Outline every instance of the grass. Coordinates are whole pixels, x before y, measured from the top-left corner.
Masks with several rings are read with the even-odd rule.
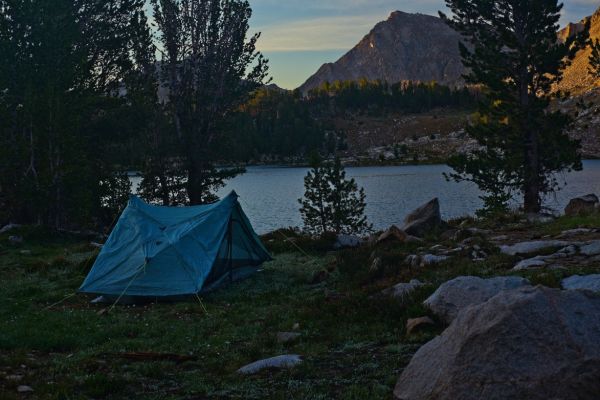
[[[35,389],[32,397],[46,399],[84,399],[89,398],[126,399],[134,397],[152,399],[188,398],[193,399],[263,399],[388,398],[398,375],[425,337],[415,342],[404,340],[404,319],[421,311],[384,298],[369,298],[369,294],[359,288],[340,291],[344,277],[335,269],[336,257],[323,253],[314,255],[286,252],[276,254],[275,259],[251,278],[226,287],[202,298],[209,314],[204,313],[200,305],[194,301],[171,304],[152,304],[141,307],[117,307],[108,314],[98,314],[103,306],[90,304],[88,298],[78,295],[52,308],[47,307],[75,291],[85,276],[94,249],[73,238],[53,236],[49,241],[40,232],[26,231],[17,232],[25,237],[25,243],[17,248],[9,244],[6,236],[0,237],[2,252],[0,256],[0,291],[3,295],[0,312],[0,399],[21,398],[16,389],[18,385],[28,385]],[[240,377],[235,371],[246,364],[264,358],[288,353],[301,354],[305,361],[301,366],[288,371],[267,371],[251,377]],[[138,362],[122,358],[118,354],[136,351],[193,355],[193,360],[181,362],[153,361]],[[291,331],[295,324],[299,325],[300,339],[290,344],[278,344],[275,337],[278,331]],[[312,285],[313,275],[322,270],[330,270],[328,281]],[[6,376],[23,376],[15,381]],[[283,248],[284,243],[272,243]]]
[[[403,260],[420,248],[440,241],[432,236],[427,244],[390,244],[329,253],[330,239],[310,242],[291,231],[263,238],[276,259],[251,278],[228,286],[203,297],[206,313],[197,301],[139,306],[118,306],[109,313],[100,312],[106,306],[90,304],[88,298],[78,294],[51,308],[47,307],[75,292],[87,273],[97,250],[78,238],[30,229],[9,233],[23,235],[24,243],[18,247],[9,243],[8,234],[0,236],[0,291],[3,295],[0,314],[0,398],[10,400],[24,397],[16,391],[18,385],[30,385],[35,391],[28,397],[43,399],[261,399],[389,399],[398,376],[419,347],[444,329],[439,322],[434,329],[408,336],[405,331],[406,319],[430,315],[421,304],[442,282],[460,275],[492,276],[509,274],[516,258],[504,256],[483,240],[478,244],[491,255],[485,262],[471,262],[466,255],[436,266],[411,269]],[[283,354],[301,354],[305,362],[296,368],[280,371],[265,371],[253,376],[240,376],[236,370],[252,361]],[[415,278],[428,283],[403,302],[377,295],[382,289]],[[563,277],[571,273],[588,272],[583,270],[522,273],[535,283],[557,286]],[[125,352],[148,352],[172,354],[191,357],[182,361],[153,360],[137,361],[123,357]],[[277,343],[276,332],[294,330],[295,325],[300,338],[287,344]],[[584,222],[560,221],[546,231],[575,226]],[[375,257],[381,258],[381,266],[374,271],[369,268]],[[290,240],[307,252],[302,254]]]

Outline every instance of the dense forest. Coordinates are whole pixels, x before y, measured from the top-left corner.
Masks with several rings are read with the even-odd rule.
[[[261,157],[271,161],[283,157],[304,157],[314,149],[327,155],[337,149],[329,144],[330,133],[335,130],[333,119],[343,118],[351,114],[361,114],[380,117],[392,114],[427,112],[437,108],[473,109],[477,103],[478,91],[466,88],[454,89],[434,83],[403,82],[392,84],[381,81],[371,81],[362,79],[358,81],[338,81],[331,83],[325,83],[304,96],[298,91],[285,91],[277,88],[265,87],[257,91],[251,100],[242,106],[231,118],[226,126],[229,140],[223,143],[224,147],[219,152],[225,161],[260,161]]]

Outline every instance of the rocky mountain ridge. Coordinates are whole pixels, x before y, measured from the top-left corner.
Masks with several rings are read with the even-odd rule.
[[[395,10],[387,20],[379,23],[351,50],[336,62],[325,64],[298,89],[305,93],[327,81],[332,82],[336,80],[357,80],[361,78],[372,80],[380,79],[393,83],[403,81],[435,81],[450,86],[461,85],[464,68],[461,62],[458,46],[460,35],[445,24],[440,18],[422,14],[411,14]]]

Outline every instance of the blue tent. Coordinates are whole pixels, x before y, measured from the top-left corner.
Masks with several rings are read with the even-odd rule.
[[[190,207],[167,207],[148,205],[136,196],[132,197],[98,256],[90,272],[80,288],[79,292],[115,296],[132,296],[155,297],[190,295],[213,288],[224,282],[241,278],[256,270],[257,266],[271,259],[241,208],[237,194],[233,193],[215,204]]]

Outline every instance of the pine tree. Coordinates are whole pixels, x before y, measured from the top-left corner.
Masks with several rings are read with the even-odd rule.
[[[562,7],[556,0],[502,0],[490,1],[468,0],[445,0],[454,15],[451,19],[440,12],[441,17],[467,39],[460,47],[463,62],[469,71],[465,77],[468,84],[482,85],[486,98],[479,107],[479,117],[467,129],[467,133],[478,141],[480,148],[472,153],[455,157],[449,164],[456,171],[451,175],[452,179],[473,181],[486,193],[483,197],[487,208],[505,208],[508,199],[518,192],[523,196],[523,207],[526,212],[538,213],[542,206],[542,196],[559,188],[556,176],[558,172],[582,169],[582,165],[578,151],[579,143],[569,139],[565,131],[572,121],[571,117],[548,108],[555,95],[553,87],[562,80],[562,72],[585,42],[585,32],[562,43],[557,40],[558,23]]]
[[[200,204],[215,201],[214,189],[224,186],[224,181],[236,175],[240,170],[221,171],[215,168],[214,149],[223,138],[223,127],[227,116],[233,112],[249,98],[252,92],[265,83],[268,69],[267,60],[255,49],[260,34],[249,35],[249,21],[253,11],[247,0],[151,0],[159,41],[158,48],[163,52],[161,61],[162,79],[169,92],[168,112],[173,121],[177,140],[180,146],[182,163],[185,173],[186,192],[191,204]]]
[[[298,200],[302,206],[300,210],[306,230],[311,233],[316,234],[334,233],[357,234],[371,230],[372,226],[368,222],[364,213],[366,205],[366,196],[363,188],[359,189],[354,179],[347,180],[345,171],[338,157],[334,162],[322,162],[319,157],[313,156],[311,162],[312,168],[305,178],[305,194],[303,199]]]

